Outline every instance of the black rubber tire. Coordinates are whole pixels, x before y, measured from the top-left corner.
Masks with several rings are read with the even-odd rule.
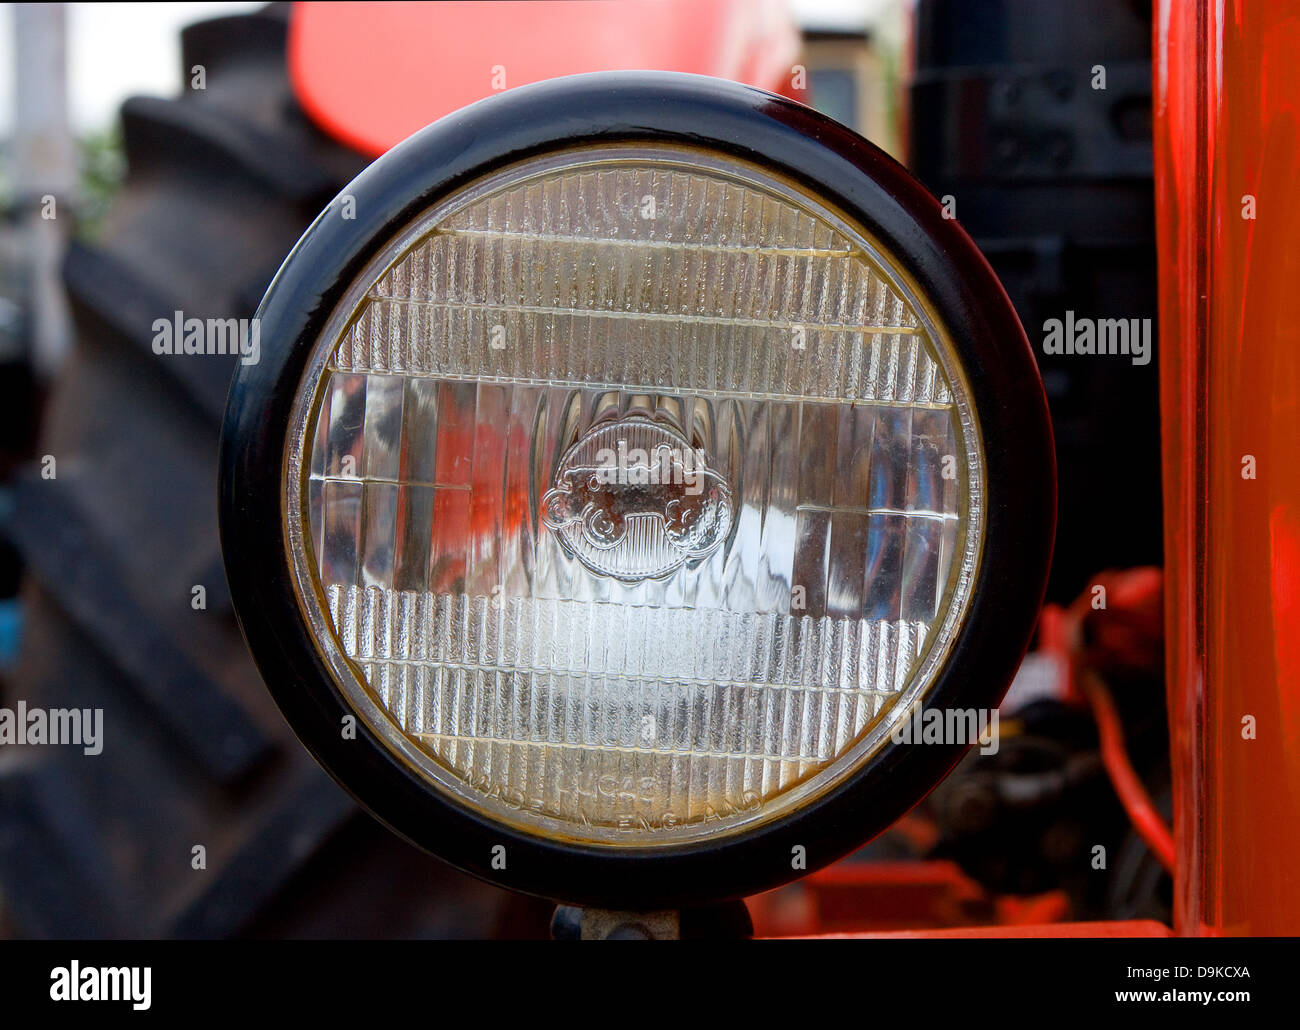
[[[198,317],[250,317],[279,264],[309,221],[366,162],[319,132],[296,106],[285,70],[286,13],[274,9],[199,23],[181,34],[186,91],[178,100],[130,99],[121,111],[129,173],[96,245],[73,244],[64,267],[80,340],[54,387],[38,454],[54,456],[56,477],[43,479],[39,467],[19,479],[10,533],[27,565],[24,645],[5,703],[50,708],[103,708],[104,746],[96,757],[71,747],[6,747],[0,763],[0,901],[10,933],[63,937],[285,935],[454,936],[544,932],[550,911],[449,870],[371,823],[307,756],[276,711],[246,652],[231,609],[218,548],[215,483],[219,423],[233,366],[233,358],[154,355],[152,321],[179,311]],[[204,66],[205,89],[190,89],[195,65]],[[206,609],[192,607],[195,585],[206,590]],[[205,868],[194,869],[197,846],[205,848]]]

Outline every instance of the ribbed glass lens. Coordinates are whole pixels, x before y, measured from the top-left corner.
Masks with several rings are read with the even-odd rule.
[[[979,553],[983,488],[978,432],[955,357],[918,294],[890,256],[806,192],[747,165],[677,147],[578,149],[509,168],[437,205],[382,248],[334,314],[303,384],[286,486],[288,529],[303,606],[346,697],[389,746],[440,789],[495,818],[541,834],[605,844],[642,846],[743,829],[781,814],[849,774],[887,742],[888,729],[929,687],[958,625]]]

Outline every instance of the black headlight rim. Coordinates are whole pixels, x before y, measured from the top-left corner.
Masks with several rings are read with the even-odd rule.
[[[348,286],[380,246],[441,197],[518,160],[580,145],[633,142],[684,144],[740,158],[802,183],[887,246],[946,325],[965,371],[980,424],[987,486],[983,555],[950,655],[927,695],[926,707],[996,708],[1030,640],[1044,592],[1055,524],[1055,471],[1050,425],[1033,355],[1005,292],[973,243],[901,166],[844,127],[792,101],[720,80],[667,73],[601,73],[523,87],[451,115],[400,145],[347,186],[356,217],[343,218],[338,200],[315,221],[283,265],[261,307],[262,359],[236,373],[223,429],[220,492],[221,534],[230,586],[249,646],[278,705],[308,750],[355,798],[398,834],[460,867],[499,885],[579,904],[651,908],[697,904],[767,890],[841,857],[884,829],[922,798],[965,753],[967,744],[884,747],[851,776],[794,812],[753,829],[679,845],[649,848],[594,846],[530,835],[490,820],[429,786],[357,718],[355,740],[341,733],[345,716],[355,715],[325,666],[298,608],[280,517],[289,414],[314,344]],[[492,868],[495,846],[505,847],[505,868]],[[806,849],[806,869],[791,862],[794,847]]]

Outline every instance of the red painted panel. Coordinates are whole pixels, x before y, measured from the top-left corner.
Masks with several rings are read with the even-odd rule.
[[[370,155],[378,155],[434,120],[502,89],[564,75],[606,70],[670,70],[717,76],[792,95],[792,69],[798,58],[799,33],[781,0],[511,0],[491,3],[298,3],[292,11],[289,45],[290,74],[297,97],[314,120],[332,135]]]
[[[1300,934],[1300,679],[1300,530],[1300,209],[1295,202],[1300,159],[1300,8],[1280,0],[1160,0],[1156,24],[1155,130],[1161,293],[1161,374],[1165,493],[1169,694],[1176,789],[1176,927],[1181,933]]]
[[[818,935],[818,939],[892,939],[951,938],[1116,938],[1172,936],[1169,928],[1158,922],[1146,920],[1108,921],[1073,923],[1051,923],[1035,925],[963,927],[946,929],[872,933],[858,933]]]

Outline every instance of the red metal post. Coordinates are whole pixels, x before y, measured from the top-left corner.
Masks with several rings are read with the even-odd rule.
[[[1159,0],[1156,23],[1155,131],[1161,302],[1160,349],[1165,490],[1168,671],[1176,798],[1176,930],[1181,933],[1294,934],[1300,931],[1300,567],[1300,203],[1300,8],[1272,0]]]

